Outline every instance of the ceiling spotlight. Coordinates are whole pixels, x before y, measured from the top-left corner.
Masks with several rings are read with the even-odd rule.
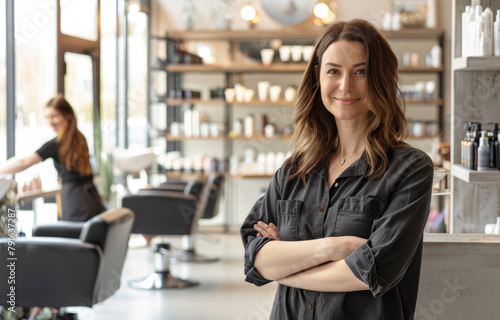
[[[329,6],[326,4],[321,2],[317,4],[316,4],[313,11],[315,16],[320,19],[326,18],[330,10]]]
[[[260,22],[260,17],[258,13],[254,7],[249,3],[250,4],[247,4],[241,9],[240,14],[243,20],[247,21],[247,22],[250,26],[254,26]]]
[[[313,13],[315,17],[314,22],[316,24],[320,25],[324,25],[329,24],[336,20],[336,15],[329,4],[321,0],[314,6],[313,11]]]

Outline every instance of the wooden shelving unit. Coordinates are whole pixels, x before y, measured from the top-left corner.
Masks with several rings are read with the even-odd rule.
[[[451,201],[450,228],[453,233],[483,233],[486,224],[495,222],[499,213],[498,200],[500,196],[500,171],[496,170],[480,172],[466,169],[461,166],[461,142],[465,135],[462,123],[469,121],[483,123],[500,123],[500,97],[499,93],[500,79],[497,74],[500,70],[500,57],[462,57],[462,14],[465,10],[465,6],[470,5],[470,0],[453,0],[452,15],[452,54],[451,129],[451,186],[452,190]],[[487,4],[493,12],[500,9],[500,2],[492,1]]]

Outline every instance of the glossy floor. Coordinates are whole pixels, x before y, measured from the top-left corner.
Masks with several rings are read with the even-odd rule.
[[[177,263],[171,265],[172,274],[179,277],[197,281],[201,284],[196,287],[180,289],[146,290],[133,289],[127,285],[127,281],[146,276],[153,272],[153,258],[151,250],[143,246],[129,249],[124,268],[121,288],[108,300],[91,308],[77,308],[80,320],[147,320],[220,319],[247,320],[268,319],[276,288],[275,282],[259,288],[244,282],[243,265],[243,248],[237,231],[226,233],[210,229],[209,239],[198,239],[196,245],[198,253],[208,256],[220,257],[219,262],[207,263]],[[179,246],[180,242],[178,238],[165,238],[166,241]]]

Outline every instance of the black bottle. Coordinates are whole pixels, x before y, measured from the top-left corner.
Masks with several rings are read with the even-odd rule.
[[[496,161],[497,163],[497,156],[495,146],[495,142],[498,141],[499,126],[498,123],[493,123],[494,127],[493,130],[488,131],[488,134],[490,146],[489,167],[492,168],[497,168]]]
[[[499,132],[497,136],[497,140],[494,144],[495,146],[496,160],[496,169],[497,167],[499,171],[500,169],[500,133]]]
[[[470,141],[470,145],[468,149],[468,169],[471,170],[477,170],[477,156],[479,141],[478,132],[480,129],[480,124],[476,123],[472,123],[472,135]]]

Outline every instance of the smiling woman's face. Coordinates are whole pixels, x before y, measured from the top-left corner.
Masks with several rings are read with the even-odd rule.
[[[68,122],[66,118],[59,112],[54,108],[52,107],[48,107],[46,108],[45,109],[45,117],[48,123],[54,132],[57,132],[65,128],[68,124]]]
[[[322,101],[329,112],[332,113],[337,120],[351,120],[366,116],[369,110],[369,105],[367,99],[367,80],[366,76],[367,60],[367,55],[365,47],[362,43],[355,41],[340,40],[330,44],[323,54],[321,64],[319,71],[319,76]]]

